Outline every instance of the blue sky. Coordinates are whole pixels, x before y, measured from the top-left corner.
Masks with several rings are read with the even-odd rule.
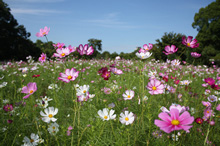
[[[185,34],[187,36],[191,36],[195,37],[197,33],[196,29],[193,29],[191,25],[194,20],[194,15],[198,12],[201,7],[205,7],[215,0],[138,0],[2,0],[7,3],[11,9],[11,12],[20,24],[24,25],[27,31],[31,33],[30,39],[35,42],[38,39],[46,42],[46,38],[37,38],[35,35],[40,29],[46,26],[50,27],[50,31],[47,37],[48,37],[49,41],[65,43],[66,46],[71,45],[76,47],[80,44],[84,44],[88,43],[88,39],[92,38],[101,39],[102,41],[102,50],[107,51],[111,53],[115,52],[120,53],[120,52],[129,53],[134,51],[137,47],[141,47],[145,44],[154,43],[156,39],[160,39],[164,34],[166,32],[172,32]]]

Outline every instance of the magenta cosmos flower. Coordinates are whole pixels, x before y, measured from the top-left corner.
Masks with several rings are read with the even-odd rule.
[[[186,40],[185,37],[184,35],[182,38],[182,44],[188,46],[186,47],[195,48],[199,47],[199,42],[198,44],[196,39],[195,38],[192,42],[192,38],[194,38],[192,36],[188,36],[188,37]],[[197,44],[196,45],[196,43],[197,43]]]
[[[43,28],[39,30],[41,31],[36,34],[37,37],[41,37],[45,36],[49,33],[50,29],[50,27],[49,29],[46,25],[43,30]]]
[[[149,83],[148,81],[147,89],[151,90],[149,92],[151,95],[156,94],[162,94],[164,90],[164,88],[165,88],[163,84],[162,85],[160,81],[156,79],[152,79],[152,81],[151,79]]]
[[[46,54],[42,53],[40,57],[39,56],[39,61],[42,63],[46,61]]]
[[[91,45],[89,48],[88,44],[85,44],[83,48],[83,46],[81,43],[77,49],[77,50],[80,54],[81,55],[92,55],[94,51],[93,47]]]
[[[62,77],[58,77],[58,79],[67,83],[70,83],[68,82],[73,81],[78,77],[79,71],[75,70],[77,69],[72,68],[70,71],[70,69],[66,69],[65,71],[65,75],[64,73],[60,73],[60,76]]]
[[[110,71],[114,74],[119,75],[123,73],[123,71],[114,67],[110,67]]]
[[[22,98],[24,99],[29,98],[29,96],[33,94],[37,89],[37,84],[35,82],[31,82],[26,85],[28,86],[24,86],[22,89],[21,93],[26,93],[27,95]]]
[[[195,58],[198,58],[202,55],[196,52],[191,52],[191,56]]]
[[[194,126],[189,125],[192,124],[194,120],[194,117],[192,116],[190,116],[189,112],[185,111],[180,115],[180,113],[178,109],[174,108],[172,108],[169,114],[164,112],[161,113],[157,116],[163,121],[155,119],[154,124],[160,128],[160,130],[162,130],[167,133],[169,133],[176,130],[183,130],[187,131]]]
[[[170,46],[166,46],[165,49],[166,50],[162,52],[166,54],[165,55],[173,54],[173,53],[177,52],[178,48],[177,49],[175,45],[171,45],[171,48]],[[176,49],[175,50],[175,48],[176,48]],[[165,53],[165,51],[166,51],[166,52]]]
[[[215,80],[212,78],[205,78],[204,81],[210,85],[211,85],[215,84]]]
[[[11,103],[10,105],[8,104],[4,106],[3,109],[4,111],[8,112],[13,110],[13,105]]]
[[[60,48],[56,49],[56,51],[58,53],[54,53],[54,55],[52,56],[62,58],[70,54],[70,52],[69,48]]]

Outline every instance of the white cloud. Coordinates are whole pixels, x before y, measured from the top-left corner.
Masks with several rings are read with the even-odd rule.
[[[7,1],[20,2],[18,3],[22,2],[35,3],[51,3],[62,2],[66,0],[9,0]]]
[[[103,17],[99,19],[95,19],[85,20],[83,21],[85,22],[99,26],[103,27],[114,28],[138,28],[139,26],[130,25],[125,22],[120,21],[119,18],[119,13],[110,13],[108,14]]]
[[[38,15],[42,15],[46,13],[66,13],[64,12],[55,10],[51,10],[39,9],[22,9],[12,8],[11,11],[13,14],[31,14]]]

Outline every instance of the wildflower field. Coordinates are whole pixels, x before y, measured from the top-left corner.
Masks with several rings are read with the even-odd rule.
[[[146,145],[191,145],[220,145],[219,135],[220,131],[219,121],[220,115],[220,103],[219,99],[220,91],[220,69],[215,66],[208,67],[204,65],[196,66],[191,65],[186,62],[181,62],[177,59],[165,62],[161,62],[150,58],[152,45],[144,45],[137,54],[137,60],[125,60],[118,57],[114,60],[79,59],[68,56],[74,48],[65,48],[59,44],[53,45],[57,50],[53,60],[46,60],[46,54],[42,54],[37,62],[32,60],[31,56],[27,57],[28,61],[10,62],[1,66],[0,71],[0,103],[1,107],[0,112],[1,116],[0,131],[0,145],[5,146],[10,145],[48,145],[46,146],[81,145],[101,146],[108,145],[133,145],[137,146]],[[82,55],[91,55],[93,52],[93,48],[86,45],[80,45],[76,50]],[[195,40],[191,42],[192,38],[188,37],[187,41],[182,44],[192,48],[198,46]],[[171,47],[167,46],[164,53],[167,55],[174,53],[179,49],[172,45]],[[46,36],[43,29],[38,36]],[[191,55],[195,57],[201,57],[195,53]]]

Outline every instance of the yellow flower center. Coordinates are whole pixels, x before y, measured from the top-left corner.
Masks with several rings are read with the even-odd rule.
[[[57,127],[53,126],[52,129],[55,129]]]
[[[145,56],[141,56],[143,60],[144,57]]]
[[[171,123],[173,125],[179,125],[181,123],[177,120],[172,120]]]
[[[83,93],[86,93],[86,90],[84,90]]]
[[[32,139],[30,139],[30,142],[33,143],[35,141]]]
[[[190,45],[190,43],[187,43],[188,48]]]
[[[44,35],[46,35],[46,32],[41,33]]]
[[[104,119],[107,119],[109,117],[105,116],[104,115]]]
[[[127,117],[124,119],[127,121],[130,119]]]
[[[51,114],[49,114],[48,117],[51,118],[54,116]]]
[[[151,88],[154,90],[158,89],[154,86]]]
[[[30,90],[30,93],[33,93],[33,90]]]
[[[201,121],[198,121],[198,123],[201,123]]]
[[[126,97],[130,98],[132,96],[129,95]]]
[[[6,108],[9,110],[10,110],[10,107]]]
[[[65,53],[62,53],[61,56],[65,56]]]
[[[209,113],[209,111],[206,112]]]
[[[42,57],[42,60],[46,59],[44,58],[46,57]]]
[[[66,77],[70,80],[71,78],[72,80],[72,76],[71,76]]]

